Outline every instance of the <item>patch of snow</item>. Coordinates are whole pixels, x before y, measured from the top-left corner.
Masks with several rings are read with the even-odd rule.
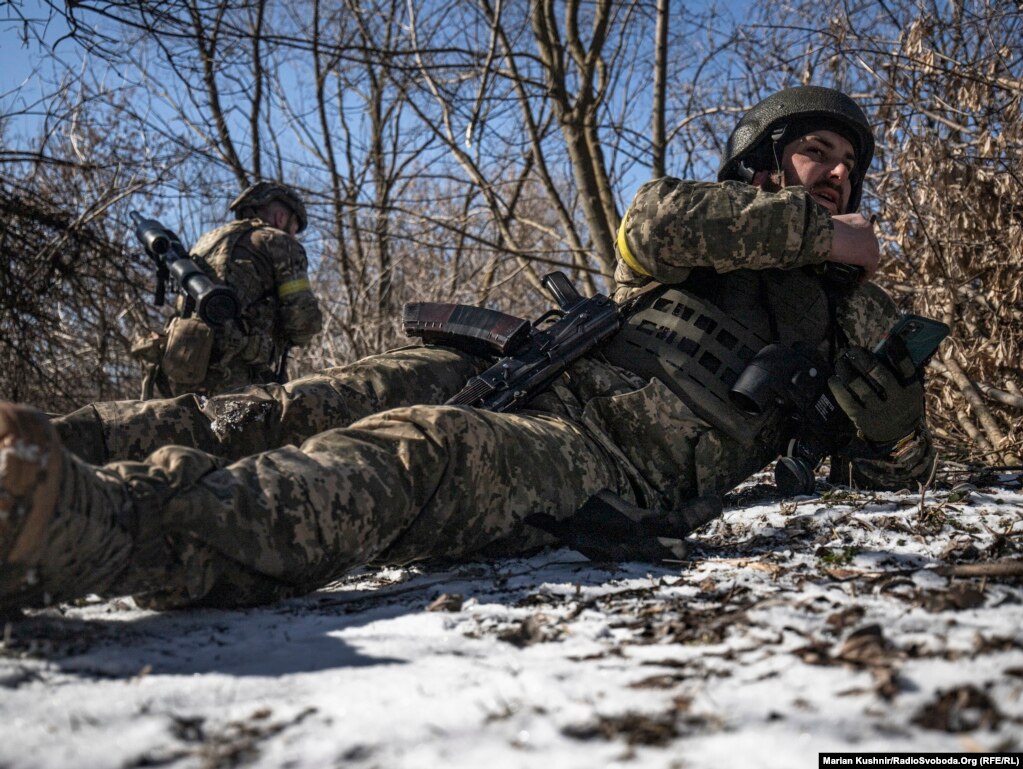
[[[357,767],[502,769],[546,765],[563,769],[617,766],[646,769],[735,766],[816,767],[819,751],[920,751],[1023,750],[1023,578],[1009,573],[961,577],[955,569],[1019,562],[1023,556],[1023,495],[1017,489],[973,488],[926,494],[840,494],[786,501],[760,499],[732,509],[693,539],[692,560],[681,565],[595,564],[566,549],[521,559],[364,571],[305,597],[258,609],[152,613],[123,598],[30,612],[8,623],[0,653],[0,766],[16,769],[43,767]]]

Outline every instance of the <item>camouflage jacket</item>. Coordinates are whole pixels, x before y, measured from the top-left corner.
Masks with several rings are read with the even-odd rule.
[[[823,264],[830,254],[833,228],[830,215],[800,187],[789,187],[775,193],[737,182],[711,183],[686,181],[665,177],[641,186],[623,220],[618,234],[615,300],[622,302],[659,285],[685,282],[695,268],[709,268],[719,274],[756,270],[772,278],[768,283],[776,293],[767,297],[780,341],[826,336],[813,328],[806,335],[786,328],[799,323],[828,324],[827,317],[808,318],[800,309],[807,299],[797,288],[815,280],[815,266]],[[921,422],[913,438],[885,461],[832,457],[832,480],[873,487],[901,487],[926,478],[935,459],[927,427]],[[900,315],[892,299],[876,283],[860,284],[837,300],[832,314],[846,344],[874,347]],[[801,281],[784,277],[799,270]],[[836,353],[821,346],[825,355]]]
[[[256,218],[229,223],[203,235],[191,250],[192,257],[209,274],[234,289],[240,300],[242,322],[216,329],[208,381],[210,389],[220,389],[267,380],[287,344],[304,345],[321,329],[322,315],[308,277],[308,262],[304,249],[294,237]]]

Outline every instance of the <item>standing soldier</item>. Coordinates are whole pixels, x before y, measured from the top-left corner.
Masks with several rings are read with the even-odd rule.
[[[168,324],[166,333],[153,342],[136,345],[136,353],[149,363],[142,390],[143,399],[151,398],[154,392],[167,397],[187,393],[212,395],[247,385],[284,380],[288,348],[305,345],[321,328],[321,310],[309,284],[307,255],[295,236],[308,226],[305,205],[295,191],[281,183],[263,181],[246,188],[229,206],[237,219],[203,235],[191,251],[191,257],[209,277],[234,289],[241,305],[240,319],[213,328],[194,315],[188,296],[178,298],[178,313]]]

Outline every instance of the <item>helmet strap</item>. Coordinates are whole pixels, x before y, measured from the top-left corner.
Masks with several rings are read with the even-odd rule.
[[[767,171],[770,167],[770,161],[766,158],[767,152],[763,141],[755,150],[739,160],[736,167],[736,172],[741,179],[747,183],[753,183],[755,175],[758,171]],[[773,172],[783,177],[778,143],[782,140],[787,130],[788,125],[781,125],[774,129],[769,137],[771,141],[770,155],[774,166]]]
[[[788,128],[787,123],[779,126],[772,132],[770,136],[772,143],[772,155],[774,160],[776,173],[781,177],[781,186],[784,186],[784,176],[781,165],[781,160],[779,150],[779,143],[785,135]]]

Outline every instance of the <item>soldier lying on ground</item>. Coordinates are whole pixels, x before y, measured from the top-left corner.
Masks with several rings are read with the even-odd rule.
[[[490,361],[456,350],[430,346],[401,349],[279,386],[266,384],[207,399],[186,395],[172,400],[94,404],[52,424],[31,408],[0,403],[0,604],[24,606],[90,594],[133,594],[152,607],[255,604],[309,591],[359,565],[488,552],[515,552],[552,542],[548,535],[523,523],[531,513],[563,520],[603,489],[645,508],[668,510],[724,494],[779,453],[762,420],[705,408],[706,400],[687,383],[644,375],[653,352],[625,344],[642,324],[660,325],[687,346],[691,315],[740,337],[732,346],[805,342],[833,361],[841,351],[873,347],[898,316],[891,300],[873,282],[836,283],[828,278],[828,264],[858,264],[871,276],[880,254],[870,223],[855,212],[874,145],[864,115],[851,99],[831,89],[808,87],[777,93],[751,109],[730,137],[716,184],[659,179],[642,187],[625,217],[618,238],[617,300],[636,297],[622,331],[597,353],[584,357],[525,410],[510,414],[441,404]],[[925,476],[934,457],[923,421],[922,383],[900,384],[881,365],[832,380],[846,410],[875,457],[832,458],[842,474],[866,485],[901,485]],[[709,393],[726,385],[708,376],[703,386]]]

